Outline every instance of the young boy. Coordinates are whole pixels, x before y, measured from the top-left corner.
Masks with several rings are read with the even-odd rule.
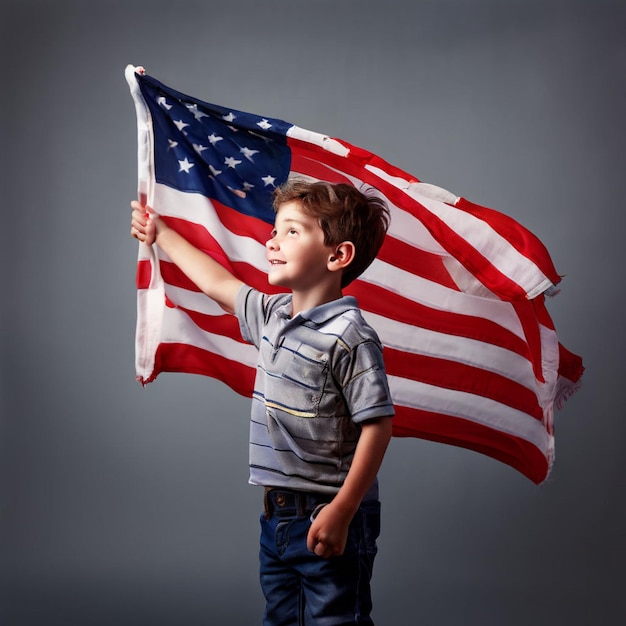
[[[355,298],[342,295],[342,288],[358,277],[377,255],[388,227],[389,213],[381,199],[366,196],[350,185],[292,180],[275,193],[276,222],[266,246],[270,284],[289,288],[290,294],[267,296],[249,287],[206,254],[197,249],[137,202],[133,202],[131,235],[150,245],[155,242],[205,294],[238,318],[243,337],[260,349],[251,414],[250,447],[250,483],[265,487],[265,512],[261,519],[260,578],[266,601],[264,625],[323,624],[327,625],[372,624],[370,582],[380,522],[377,475],[390,438],[393,409],[382,357],[382,346],[374,330],[363,320]]]

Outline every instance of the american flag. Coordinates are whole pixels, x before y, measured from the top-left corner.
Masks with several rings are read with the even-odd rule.
[[[538,484],[548,476],[554,459],[554,411],[577,389],[583,368],[581,359],[561,346],[543,299],[560,280],[546,249],[534,235],[507,216],[419,180],[361,148],[286,122],[207,103],[169,88],[137,68],[128,65],[126,75],[135,104],[138,126],[139,197],[189,240],[222,263],[246,283],[269,294],[274,290],[268,285],[264,244],[273,225],[272,192],[291,176],[347,183],[384,198],[391,210],[391,226],[377,259],[345,292],[357,297],[365,316],[381,337],[395,409],[394,433],[470,448],[510,465]],[[237,321],[199,291],[157,246],[140,245],[137,270],[138,312],[136,339],[136,376],[144,385],[166,371],[197,373],[217,378],[242,395],[252,395],[257,351],[242,340]]]

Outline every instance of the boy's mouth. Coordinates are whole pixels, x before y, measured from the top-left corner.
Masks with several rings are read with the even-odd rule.
[[[270,259],[269,261],[270,265],[276,265],[285,264],[285,261],[283,261],[275,259]]]

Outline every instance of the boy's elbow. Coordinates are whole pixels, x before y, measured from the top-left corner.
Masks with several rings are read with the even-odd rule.
[[[243,283],[234,277],[217,282],[212,282],[208,283],[203,286],[198,285],[204,293],[218,304],[222,310],[229,314],[234,314],[235,312],[237,294]]]

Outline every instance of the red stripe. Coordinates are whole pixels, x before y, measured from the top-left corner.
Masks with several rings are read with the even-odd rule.
[[[458,287],[451,277],[444,264],[441,256],[416,248],[407,243],[387,235],[378,255],[377,258],[401,269],[444,286],[459,291]]]
[[[541,483],[547,476],[549,465],[544,453],[533,444],[519,437],[499,431],[481,424],[460,418],[433,412],[399,406],[395,406],[396,414],[393,419],[393,435],[399,437],[416,437],[436,442],[458,446],[481,453],[511,466],[537,484]]]
[[[161,260],[159,264],[161,275],[165,283],[191,292],[200,293],[200,290],[175,264]],[[172,295],[168,293],[168,297],[171,299]],[[175,301],[172,302],[177,305]]]
[[[510,331],[490,320],[480,317],[433,309],[378,286],[357,279],[344,292],[356,296],[362,309],[406,324],[455,336],[461,336],[498,346],[516,353],[530,360],[529,348],[522,339]]]
[[[240,212],[212,199],[211,202],[220,221],[228,230],[235,234],[242,236],[250,237],[263,244],[270,238],[271,225],[261,219]]]
[[[535,377],[539,382],[544,383],[545,379],[543,374],[542,351],[541,339],[539,326],[534,307],[533,302],[528,300],[517,300],[512,303],[522,326],[525,336]]]
[[[581,357],[571,352],[559,343],[559,375],[575,383],[580,379],[584,371],[583,363]]]
[[[350,158],[360,163],[362,168],[369,164],[383,170],[392,176],[401,178],[411,183],[421,182],[416,177],[387,162],[380,157],[362,148],[353,145],[343,140],[334,138],[335,140],[349,149],[350,153]]]
[[[158,346],[155,357],[155,367],[152,374],[148,379],[141,381],[144,385],[151,382],[162,372],[169,372],[192,373],[216,378],[224,382],[236,392],[245,396],[251,396],[254,384],[255,369],[229,359],[221,355],[190,345],[178,343],[163,343]]]
[[[140,260],[137,265],[136,274],[136,285],[137,289],[145,289],[149,287],[151,279],[152,272],[152,268],[150,260]]]
[[[326,166],[317,159],[312,159],[305,156],[297,151],[293,151],[292,156],[291,171],[295,173],[299,173],[335,184],[342,183],[353,185],[352,181],[348,178],[340,171],[339,172]]]
[[[177,309],[186,313],[197,327],[206,332],[231,338],[240,342],[245,343],[241,335],[239,324],[236,317],[230,314],[216,315],[209,315],[180,306],[176,306]]]
[[[216,239],[209,233],[205,227],[188,221],[182,218],[167,216],[161,218],[164,222],[188,241],[194,246],[208,254],[222,265],[232,272],[232,267],[226,254]]]
[[[454,206],[486,222],[512,246],[525,257],[531,259],[555,285],[561,280],[554,266],[548,251],[539,238],[509,216],[489,208],[472,203],[464,198],[460,198]]]
[[[530,389],[500,374],[466,364],[436,357],[410,353],[386,347],[384,351],[384,358],[387,373],[392,376],[398,376],[439,387],[472,394],[491,399],[501,404],[520,411],[541,421],[543,417],[542,410],[538,403],[535,393]]]
[[[548,311],[545,305],[545,297],[542,293],[542,295],[535,297],[532,301],[536,316],[539,323],[543,326],[553,331],[555,330],[555,327]]]

